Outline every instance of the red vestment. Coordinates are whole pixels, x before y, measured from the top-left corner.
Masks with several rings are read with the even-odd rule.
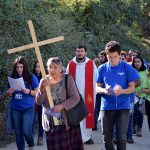
[[[93,83],[94,71],[94,67],[93,62],[94,61],[90,60],[85,64],[85,98],[84,96],[85,103],[89,112],[88,116],[86,118],[86,128],[94,128],[94,90]],[[72,59],[69,63],[69,74],[71,74],[74,78],[76,81],[76,64]]]

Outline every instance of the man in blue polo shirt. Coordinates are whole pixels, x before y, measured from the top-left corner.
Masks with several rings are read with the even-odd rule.
[[[133,68],[128,64],[122,61],[120,61],[120,55],[121,51],[120,44],[115,41],[111,41],[106,44],[105,50],[107,55],[108,61],[108,62],[102,65],[98,68],[97,77],[97,84],[96,88],[97,92],[102,94],[101,103],[101,122],[103,138],[106,150],[114,150],[113,140],[113,135],[114,123],[116,126],[116,131],[117,149],[120,150],[126,150],[126,133],[128,125],[129,120],[130,108],[130,94],[134,92],[135,88],[135,72]]]

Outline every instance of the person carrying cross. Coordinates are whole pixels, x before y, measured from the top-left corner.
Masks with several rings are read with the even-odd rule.
[[[37,104],[43,105],[43,109],[42,120],[43,129],[46,131],[46,135],[47,149],[50,150],[73,150],[71,149],[79,150],[83,150],[83,145],[81,135],[80,126],[74,127],[70,127],[67,120],[66,110],[67,110],[71,109],[77,105],[80,99],[75,83],[72,76],[70,74],[68,77],[67,81],[67,85],[68,87],[66,92],[65,81],[65,75],[63,72],[63,64],[61,59],[57,57],[53,57],[47,60],[47,67],[48,73],[46,77],[41,79],[36,99]],[[54,107],[50,107],[46,93],[46,89],[45,91],[46,86],[50,86],[51,90],[52,98],[54,102]],[[55,115],[58,119],[58,125],[55,125],[54,122],[53,118]],[[68,98],[67,96],[68,93]]]

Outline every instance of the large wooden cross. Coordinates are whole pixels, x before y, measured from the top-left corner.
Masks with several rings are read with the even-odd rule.
[[[46,77],[46,75],[42,59],[40,51],[39,46],[46,45],[51,43],[58,42],[64,40],[64,37],[62,36],[50,39],[49,39],[42,41],[38,42],[36,37],[32,21],[30,20],[29,19],[28,24],[31,34],[33,43],[19,47],[11,49],[8,50],[8,54],[9,54],[22,51],[25,50],[33,48],[35,49],[35,51],[37,58],[38,61],[40,66],[42,76],[45,77]],[[54,105],[51,94],[51,91],[49,86],[47,86],[46,89],[47,96],[49,101],[49,102],[51,109]],[[53,117],[54,121],[54,124],[57,125],[58,125],[58,119],[55,117]]]

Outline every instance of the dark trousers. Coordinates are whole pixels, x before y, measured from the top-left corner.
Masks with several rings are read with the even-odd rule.
[[[127,132],[127,138],[132,138],[132,134],[133,126],[133,112],[130,112],[129,122]]]
[[[117,146],[117,150],[126,150],[126,134],[129,120],[130,110],[107,110],[105,111],[101,111],[101,124],[103,137],[103,141],[105,145],[106,150],[114,150],[113,139],[114,124],[115,126],[116,124],[116,134]]]
[[[37,105],[37,109],[38,119],[38,137],[42,137],[43,138],[44,131],[42,125],[42,105]],[[36,120],[36,112],[34,112],[34,116],[33,127],[33,135],[34,133],[35,126]]]
[[[130,112],[129,122],[126,135],[127,139],[131,139],[132,137],[133,123],[133,112]],[[115,125],[114,132],[114,139],[116,139],[116,127]]]
[[[96,94],[96,99],[94,113],[95,127],[96,129],[97,127],[97,121],[99,116],[101,103],[101,94]]]
[[[139,102],[137,102],[134,106],[133,119],[133,127],[136,127],[136,125],[138,129],[142,129],[143,123],[143,115],[139,110]]]
[[[43,138],[43,135],[44,131],[42,125],[42,105],[37,105],[38,109],[38,125],[39,127],[38,136]]]
[[[146,100],[145,103],[146,112],[148,121],[149,131],[150,129],[150,101]]]

